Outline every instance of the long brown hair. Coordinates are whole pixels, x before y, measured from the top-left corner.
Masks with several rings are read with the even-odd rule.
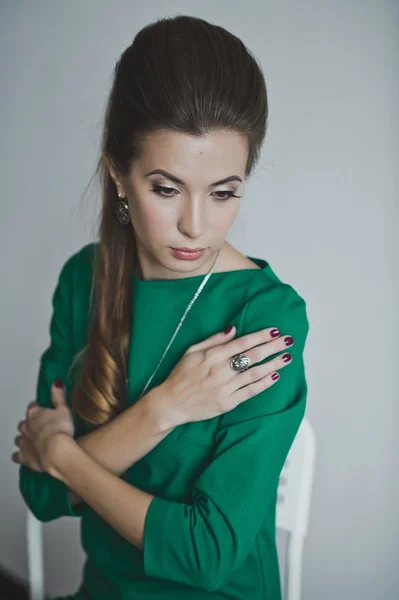
[[[87,345],[74,360],[81,359],[80,377],[73,391],[72,404],[78,415],[93,426],[106,423],[121,411],[121,396],[126,396],[127,359],[132,323],[132,270],[136,267],[137,255],[134,227],[120,224],[116,217],[117,188],[104,161],[104,155],[109,159],[119,175],[129,175],[133,162],[139,156],[141,140],[149,133],[165,130],[177,131],[200,137],[214,130],[230,130],[246,136],[249,150],[245,173],[247,179],[258,160],[267,129],[268,107],[266,87],[262,71],[257,60],[239,38],[222,27],[196,17],[180,15],[172,18],[162,18],[140,30],[116,63],[113,82],[105,110],[100,156],[95,172],[101,184],[102,207],[92,286],[96,298],[89,329]]]

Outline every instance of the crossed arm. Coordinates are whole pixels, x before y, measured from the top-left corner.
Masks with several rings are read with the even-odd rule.
[[[68,495],[73,514],[78,514],[89,506],[131,543],[143,550],[144,525],[149,505],[155,497],[127,483],[120,477],[123,473],[160,443],[174,428],[169,422],[167,427],[161,416],[159,399],[163,392],[158,385],[136,403],[109,422],[92,432],[75,439],[62,434],[56,438],[47,472],[35,472],[22,465],[20,471],[20,480],[21,490],[27,502],[32,502],[31,508],[40,520],[47,521],[69,513],[65,503],[57,500]],[[56,479],[64,489],[58,497]],[[49,505],[53,506],[54,514],[49,513],[49,509],[40,507]],[[47,494],[51,492],[55,494],[53,502]],[[44,492],[42,498],[40,492]]]
[[[61,450],[54,459],[54,473],[59,470],[58,479],[62,480],[67,486],[71,505],[76,505],[84,501],[103,516],[89,498],[85,497],[85,491],[79,492],[82,471],[87,467],[92,474],[95,468],[90,464],[94,460],[100,468],[99,475],[105,472],[117,477],[116,482],[124,483],[120,476],[129,468],[154,448],[172,431],[174,427],[167,427],[161,420],[157,395],[161,392],[159,385],[144,396],[141,400],[124,411],[111,421],[92,432],[76,439],[74,444],[61,444]],[[79,466],[71,475],[71,464]],[[85,453],[89,461],[83,459]],[[84,449],[84,454],[79,451]],[[65,453],[65,465],[63,462]],[[74,458],[71,462],[71,454]],[[133,437],[132,431],[136,432]]]
[[[155,497],[121,480],[120,475],[157,445],[173,428],[162,427],[156,397],[159,388],[154,388],[143,399],[100,428],[75,440],[66,436],[59,436],[51,461],[51,466],[48,470],[48,474],[62,481],[68,488],[71,505],[75,505],[83,501],[90,506],[119,533],[138,548],[143,551],[144,524],[149,505]]]
[[[155,497],[132,486],[102,466],[88,454],[71,438],[63,436],[53,459],[53,466],[48,470],[49,474],[59,479],[71,488],[105,520],[117,531],[131,543],[143,551],[144,524],[149,505]]]

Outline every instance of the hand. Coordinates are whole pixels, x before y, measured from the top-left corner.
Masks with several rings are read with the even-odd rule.
[[[17,446],[19,446],[20,450],[12,454],[11,459],[15,462],[27,466],[33,470],[40,472],[44,471],[41,467],[38,457],[35,451],[32,443],[26,434],[26,425],[25,421],[21,421],[18,426],[18,430],[23,434],[18,436],[17,436],[14,441]]]
[[[283,339],[286,335],[276,338],[271,336],[272,328],[260,330],[233,340],[232,339],[236,331],[234,327],[228,334],[220,333],[215,334],[200,343],[190,346],[164,382],[158,387],[162,389],[157,396],[163,404],[162,408],[168,424],[176,426],[185,423],[210,419],[231,410],[241,403],[249,399],[278,382],[271,377],[275,371],[284,367],[291,362],[284,362],[281,355],[257,367],[251,367],[242,372],[233,371],[229,363],[234,355],[243,353],[249,357],[252,365],[288,348]]]
[[[74,425],[71,411],[67,404],[65,388],[58,388],[53,384],[51,388],[51,399],[55,408],[44,408],[34,401],[28,404],[25,420],[19,423],[18,429],[23,435],[15,437],[15,442],[21,449],[12,455],[12,460],[17,463],[23,464],[35,470],[49,472],[52,466],[52,458],[55,454],[56,447],[62,436],[73,438],[74,432]]]

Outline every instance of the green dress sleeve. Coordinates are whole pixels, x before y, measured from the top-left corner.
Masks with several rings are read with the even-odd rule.
[[[293,356],[292,363],[279,370],[280,378],[275,384],[221,416],[215,440],[214,452],[211,459],[194,483],[189,503],[181,503],[155,497],[149,507],[145,522],[143,550],[145,571],[148,576],[167,579],[201,588],[208,591],[216,591],[228,580],[233,571],[243,564],[267,515],[274,515],[279,478],[287,456],[305,413],[307,390],[303,353],[309,327],[305,302],[290,285],[283,284],[274,295],[263,291],[252,297],[244,309],[242,332],[237,331],[237,337],[268,327],[278,327],[282,335],[293,335],[295,344],[287,349]],[[261,361],[262,364],[272,359],[275,355]]]
[[[58,377],[67,383],[68,371],[72,361],[73,352],[72,339],[72,272],[74,262],[71,257],[62,267],[52,298],[52,315],[50,323],[50,343],[41,356],[39,370],[36,385],[36,400],[40,406],[48,408],[52,406],[50,390],[52,384]],[[24,465],[19,466],[19,489],[29,509],[41,522],[48,522],[63,516],[81,516],[88,507],[84,502],[71,506],[68,494],[68,487],[62,482],[46,473],[34,470]],[[75,426],[75,438],[77,432]]]

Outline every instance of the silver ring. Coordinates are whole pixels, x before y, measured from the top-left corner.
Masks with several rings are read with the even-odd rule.
[[[247,370],[249,367],[251,362],[249,357],[244,354],[240,353],[234,356],[233,356],[230,362],[230,365],[233,370],[240,372]]]

